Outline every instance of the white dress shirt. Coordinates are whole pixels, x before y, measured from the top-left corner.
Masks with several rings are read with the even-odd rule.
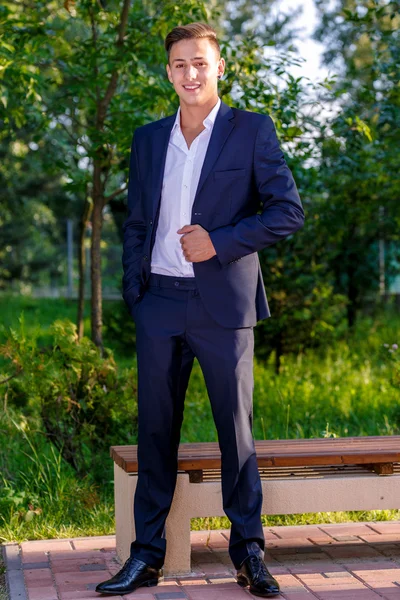
[[[160,214],[151,259],[151,272],[172,276],[194,277],[193,263],[186,260],[179,240],[183,234],[178,234],[177,230],[190,223],[192,208],[202,168],[215,120],[221,103],[220,98],[203,122],[205,129],[193,140],[189,150],[180,126],[180,106],[178,109],[175,121],[171,132],[167,151],[161,196]]]

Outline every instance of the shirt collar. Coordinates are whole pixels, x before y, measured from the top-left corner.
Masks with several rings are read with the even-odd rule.
[[[221,104],[221,100],[219,97],[217,102],[210,112],[203,121],[204,126],[208,129],[208,128],[212,128],[215,122],[217,114]],[[176,129],[180,129],[180,116],[181,110],[179,105],[178,109],[172,130],[173,133]]]

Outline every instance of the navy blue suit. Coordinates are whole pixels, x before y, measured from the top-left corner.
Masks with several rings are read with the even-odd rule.
[[[304,212],[293,177],[278,143],[273,122],[269,116],[231,108],[222,102],[214,124],[193,205],[190,223],[200,225],[208,231],[217,254],[211,259],[193,264],[195,278],[176,278],[151,273],[151,255],[157,227],[165,162],[169,139],[176,114],[136,129],[132,143],[128,197],[128,215],[123,227],[123,297],[136,324],[137,337],[139,426],[138,437],[139,478],[134,502],[136,539],[132,544],[132,554],[155,566],[163,565],[166,545],[164,526],[175,488],[178,450],[185,395],[194,358],[198,359],[203,372],[218,434],[222,463],[222,492],[224,509],[231,521],[230,555],[236,568],[255,547],[265,549],[260,517],[262,495],[252,434],[253,353],[254,347],[253,328],[259,320],[270,316],[257,252],[286,237],[303,226]]]

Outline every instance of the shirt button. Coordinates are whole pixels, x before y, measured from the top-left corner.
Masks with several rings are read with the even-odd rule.
[[[187,188],[188,187],[185,183],[184,186],[184,188]]]

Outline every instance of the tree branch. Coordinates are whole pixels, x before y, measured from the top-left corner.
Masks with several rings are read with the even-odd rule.
[[[112,73],[104,98],[98,103],[97,120],[97,127],[100,129],[103,125],[108,107],[115,93],[118,81],[119,75],[118,67],[116,67]],[[124,42],[123,42],[127,27],[130,4],[130,0],[124,0],[123,6],[121,12],[120,21],[118,31],[118,35],[116,43],[116,48],[118,49],[122,47]]]
[[[104,205],[120,194],[126,191],[127,189],[127,185],[123,185],[125,186],[122,186],[109,195],[105,197],[104,198]]]

